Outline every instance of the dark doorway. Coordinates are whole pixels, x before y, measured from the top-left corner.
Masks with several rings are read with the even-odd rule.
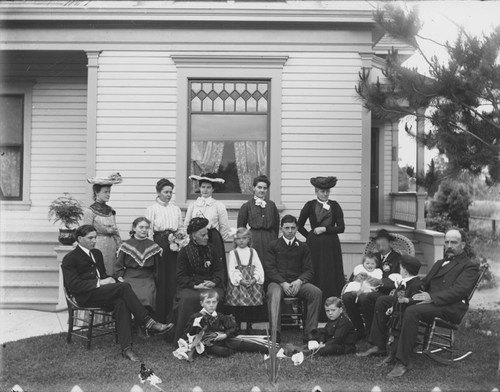
[[[371,153],[370,176],[370,222],[379,222],[379,128],[371,128]]]

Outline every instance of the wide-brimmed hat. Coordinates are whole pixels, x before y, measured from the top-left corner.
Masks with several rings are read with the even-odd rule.
[[[382,238],[385,238],[389,240],[389,241],[393,241],[394,240],[394,236],[393,236],[385,229],[380,229],[372,239],[374,240]]]
[[[413,276],[417,275],[419,271],[421,266],[421,262],[415,257],[410,255],[402,255],[400,258],[400,264],[407,270],[409,274]]]
[[[330,177],[314,177],[310,179],[311,184],[316,188],[321,189],[329,189],[335,187],[335,186],[337,182],[337,178],[332,176],[328,176]]]
[[[216,176],[218,175],[214,173],[204,173],[200,175],[191,175],[190,174],[189,179],[198,181],[198,182],[202,181],[203,182],[209,182],[215,184],[224,184],[225,180]]]
[[[97,177],[89,178],[88,177],[87,182],[94,185],[98,185],[109,186],[116,185],[122,183],[122,176],[117,172],[111,174],[107,177]]]

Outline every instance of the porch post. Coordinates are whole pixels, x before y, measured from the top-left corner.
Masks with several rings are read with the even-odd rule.
[[[422,178],[425,174],[425,148],[422,142],[425,130],[425,117],[424,119],[425,108],[419,108],[417,111],[416,121],[417,119],[417,132],[416,136],[417,138],[416,149],[417,147],[416,156],[416,165],[415,172],[418,178]],[[420,230],[425,229],[426,225],[424,217],[425,207],[425,199],[427,195],[422,187],[417,182],[416,194],[417,202],[417,220],[415,224],[415,229]]]
[[[94,177],[96,173],[96,144],[97,122],[97,91],[98,65],[99,56],[102,51],[88,51],[86,53],[88,61],[87,68],[88,68],[87,83],[87,143],[86,147],[87,159],[87,171],[86,169],[87,178]],[[90,187],[86,187],[86,193],[88,201],[92,199],[92,192]]]
[[[399,192],[399,150],[398,152],[399,144],[399,121],[391,121],[392,139],[392,171],[391,192],[394,193]]]

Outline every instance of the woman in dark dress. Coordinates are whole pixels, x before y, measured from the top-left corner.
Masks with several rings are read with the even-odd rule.
[[[147,208],[146,212],[146,216],[151,223],[149,237],[162,248],[162,253],[161,258],[158,264],[157,277],[156,314],[156,319],[163,323],[171,323],[174,298],[176,289],[177,252],[170,249],[169,235],[174,233],[182,227],[182,216],[180,208],[171,201],[174,187],[174,184],[166,178],[161,178],[156,185],[157,197],[155,203]]]
[[[337,183],[337,177],[317,177],[310,180],[315,189],[317,199],[309,201],[302,208],[298,222],[299,232],[307,238],[307,243],[310,249],[314,273],[314,279],[312,283],[321,289],[323,293],[323,301],[330,296],[340,297],[341,291],[345,283],[341,245],[337,234],[344,233],[345,227],[342,207],[335,201],[329,200],[330,191]],[[327,319],[323,309],[320,315],[321,322]],[[305,224],[308,219],[312,230],[307,231]]]
[[[224,292],[223,285],[225,270],[222,263],[222,259],[217,248],[208,243],[208,230],[209,222],[207,218],[197,217],[191,220],[186,230],[190,236],[190,241],[188,245],[180,250],[177,262],[177,291],[174,306],[174,318],[175,328],[174,343],[176,343],[183,333],[187,323],[192,315],[200,310],[200,291],[208,289],[213,289],[217,291],[220,299],[219,304],[223,304],[223,296]]]
[[[242,205],[239,211],[237,221],[237,228],[249,226],[252,234],[252,247],[257,251],[260,261],[266,257],[267,247],[269,243],[278,238],[280,222],[279,212],[274,202],[266,199],[270,183],[267,176],[262,175],[257,177],[253,180],[254,197]]]

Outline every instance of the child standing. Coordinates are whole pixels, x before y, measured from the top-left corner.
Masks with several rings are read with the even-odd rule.
[[[264,293],[263,289],[264,279],[264,271],[257,252],[249,246],[251,242],[251,233],[250,229],[239,227],[234,237],[235,249],[229,253],[227,269],[228,269],[228,284],[226,296],[226,305],[233,306],[237,324],[240,325],[244,314],[247,322],[247,334],[252,334],[252,325],[250,321],[254,319],[259,306],[263,305]]]
[[[368,253],[363,256],[362,263],[356,266],[351,277],[351,282],[348,283],[343,292],[348,292],[371,291],[375,290],[377,286],[381,284],[383,273],[381,269],[377,267],[377,260],[375,255],[371,253]]]
[[[233,316],[227,316],[216,311],[219,300],[219,295],[217,291],[213,289],[203,290],[200,294],[200,303],[202,307],[201,311],[192,315],[186,326],[183,336],[183,339],[179,339],[179,348],[173,353],[177,358],[191,361],[194,352],[203,353],[220,357],[227,357],[238,351],[267,353],[268,349],[265,343],[261,345],[252,341],[246,341],[236,337],[236,323]],[[204,348],[199,350],[200,344]]]

